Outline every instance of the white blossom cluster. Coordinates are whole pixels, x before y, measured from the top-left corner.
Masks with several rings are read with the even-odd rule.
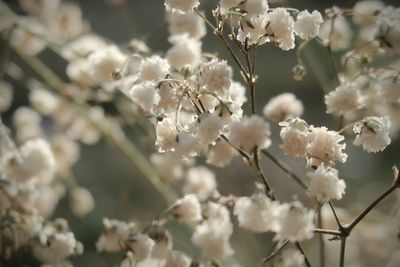
[[[96,206],[92,192],[75,180],[73,167],[80,157],[81,145],[94,145],[104,138],[127,156],[166,199],[166,208],[150,221],[103,218],[103,229],[95,244],[96,252],[117,254],[123,258],[116,266],[158,267],[239,266],[236,239],[238,227],[256,234],[272,234],[271,244],[276,247],[271,258],[274,266],[288,267],[303,266],[308,260],[301,246],[304,242],[313,243],[316,235],[324,234],[320,241],[356,238],[348,243],[350,259],[355,266],[363,266],[366,261],[359,255],[370,254],[381,260],[375,266],[383,262],[398,266],[400,258],[394,251],[398,246],[387,241],[393,233],[392,224],[365,223],[355,227],[339,223],[339,217],[350,221],[351,216],[337,207],[338,218],[331,201],[340,201],[349,190],[336,165],[347,165],[351,150],[346,149],[348,138],[354,138],[352,143],[370,153],[384,151],[400,129],[400,83],[398,58],[386,65],[387,56],[398,55],[400,50],[400,9],[375,0],[358,1],[352,9],[330,8],[323,13],[278,6],[275,0],[220,0],[210,19],[199,0],[164,0],[169,49],[154,53],[143,40],[133,39],[123,45],[116,44],[92,32],[78,4],[56,0],[20,0],[18,4],[27,16],[13,17],[10,23],[0,20],[1,34],[9,32],[10,47],[37,71],[43,82],[25,76],[6,65],[5,74],[18,82],[23,82],[28,91],[28,105],[14,107],[14,86],[7,81],[0,81],[0,114],[12,112],[11,126],[6,128],[0,120],[0,231],[5,255],[0,254],[1,263],[13,258],[13,253],[26,250],[45,267],[72,266],[69,258],[83,253],[83,245],[77,239],[66,220],[53,218],[58,204],[65,196],[73,214],[83,220]],[[256,66],[256,47],[270,43],[285,51],[295,49],[298,40],[297,65],[293,68],[295,80],[302,80],[308,70],[303,58],[303,49],[310,43],[324,47],[329,56],[332,75],[323,98],[327,113],[339,118],[340,126],[338,130],[313,125],[300,118],[308,111],[294,93],[282,92],[263,102],[262,115],[257,113],[259,72]],[[244,174],[243,183],[257,179],[255,193],[240,196],[227,192],[220,181],[229,175],[223,168],[241,161],[253,172]],[[265,154],[303,188],[309,202],[288,191],[286,198],[270,184],[269,177],[275,173],[264,167],[261,158]],[[280,125],[281,150],[285,154],[300,159],[305,163],[300,165],[307,177],[303,180],[272,152],[275,129],[273,123]],[[38,54],[49,46],[67,62],[65,72],[68,81],[58,78],[51,68],[42,67]],[[221,40],[233,60],[229,61],[224,56],[203,51],[203,38],[206,34],[206,25]],[[131,127],[146,132],[154,150],[149,158],[135,146],[125,133]],[[186,227],[190,235],[185,242],[173,235],[175,227]],[[332,217],[325,214],[328,203],[333,211]],[[110,5],[122,5],[124,1],[108,1]],[[335,249],[329,244],[326,249],[331,254]],[[242,75],[243,83],[234,80]],[[380,244],[393,254],[389,256]],[[188,248],[181,251],[182,243]]]

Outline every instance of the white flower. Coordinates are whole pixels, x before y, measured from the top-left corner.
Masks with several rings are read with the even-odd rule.
[[[103,233],[99,238],[96,244],[97,251],[102,252],[102,251],[111,252],[116,252],[121,251],[122,247],[121,246],[121,242],[125,240],[135,229],[135,225],[132,223],[128,223],[116,220],[109,219],[104,217],[103,222],[105,229]]]
[[[265,106],[263,110],[263,114],[268,118],[276,122],[280,122],[288,119],[294,117],[298,117],[302,115],[304,110],[303,105],[301,101],[297,99],[295,95],[291,93],[283,93],[279,95],[272,98]]]
[[[244,228],[250,230],[254,232],[261,233],[269,231],[276,231],[279,229],[278,220],[281,215],[285,213],[285,205],[281,205],[275,201],[271,201],[266,195],[261,193],[258,193],[250,197],[241,197],[237,199],[235,205],[234,210],[234,214],[238,217],[239,225]]]
[[[265,14],[268,10],[268,4],[267,0],[246,0],[241,2],[243,3],[241,7],[247,12],[249,16],[255,16]]]
[[[45,115],[50,115],[55,109],[58,105],[59,103],[58,99],[55,95],[48,91],[44,89],[39,88],[35,88],[30,92],[29,97],[29,99],[33,107],[41,113]]]
[[[61,173],[65,173],[71,166],[74,163],[78,160],[80,151],[80,146],[74,141],[64,135],[57,135],[52,141],[51,145],[55,158],[57,164],[57,168]]]
[[[152,154],[150,158],[151,162],[154,164],[158,171],[161,180],[165,182],[172,182],[182,177],[183,173],[183,168],[182,159],[172,152],[165,152],[167,153],[157,154]]]
[[[339,143],[344,140],[344,136],[340,135],[335,131],[330,131],[325,127],[318,127],[310,126],[311,133],[310,131],[309,138],[310,142],[307,148],[307,165],[315,167],[321,165],[323,162],[327,165],[333,165],[337,161],[341,162],[345,162],[347,158],[347,154],[342,151],[346,147],[346,143]]]
[[[391,123],[388,117],[367,117],[362,120],[354,124],[353,130],[356,135],[356,137],[354,141],[354,145],[358,146],[362,145],[363,149],[369,152],[378,152],[383,150],[392,142],[389,136],[389,132],[391,125]]]
[[[289,50],[295,48],[294,22],[293,18],[287,10],[283,8],[275,8],[272,12],[268,14],[269,27],[272,31],[273,37],[273,41],[277,43],[279,47],[283,50]]]
[[[170,67],[168,61],[164,59],[157,55],[154,55],[142,61],[140,66],[139,69],[139,77],[141,80],[150,81],[157,81],[157,80],[165,78],[168,73]]]
[[[382,1],[376,0],[365,0],[363,1],[359,1],[354,5],[353,9],[354,13],[353,20],[356,24],[363,26],[370,26],[374,24],[375,24],[374,18],[377,14],[379,12],[383,9],[384,9],[385,5]]]
[[[380,12],[379,16],[378,16],[376,25],[377,25],[376,33],[376,37],[382,39],[386,45],[390,47],[395,53],[400,53],[400,8],[395,8],[391,6],[388,6]]]
[[[168,28],[171,36],[175,35],[186,34],[190,35],[188,36],[195,39],[200,39],[205,36],[206,32],[205,22],[198,15],[194,13],[188,13],[184,14],[176,13],[167,13],[167,21],[169,25]]]
[[[159,97],[160,95],[160,100],[156,108],[155,107],[156,111],[167,112],[175,112],[177,107],[179,103],[179,98],[180,98],[176,90],[171,83],[166,82],[162,82],[159,86],[158,91]]]
[[[208,198],[216,189],[217,184],[216,181],[215,174],[208,169],[204,167],[194,167],[189,169],[187,173],[187,180],[183,188],[184,192],[195,194],[200,200],[204,200]]]
[[[190,267],[191,261],[189,257],[182,253],[177,251],[172,251],[169,255],[163,267]]]
[[[240,121],[236,121],[232,123],[229,127],[229,139],[234,146],[243,149],[248,152],[251,152],[257,147],[261,149],[266,148],[271,144],[270,135],[270,128],[269,124],[260,117],[256,115],[252,115],[251,117],[243,117]]]
[[[197,8],[200,4],[199,0],[165,0],[165,4],[167,11],[178,12],[185,13],[189,12],[193,12],[194,8]]]
[[[21,50],[25,53],[31,56],[37,55],[39,53],[46,47],[45,43],[40,39],[36,36],[30,32],[24,30],[20,28],[15,28],[12,32],[10,43],[12,46],[17,48]],[[33,28],[35,28],[34,24],[33,26],[32,24]]]
[[[207,162],[208,164],[212,164],[218,167],[223,167],[229,164],[237,153],[235,149],[229,144],[226,141],[222,140],[218,140],[215,145],[211,146],[207,152]]]
[[[76,60],[79,58],[85,57],[94,52],[98,50],[102,50],[107,48],[107,43],[100,37],[92,33],[86,34],[79,37],[66,44],[62,49],[61,52],[63,56],[70,60]]]
[[[87,214],[93,210],[94,206],[94,200],[92,194],[86,188],[80,187],[78,187],[73,189],[71,193],[70,205],[73,212],[78,216],[83,216]]]
[[[128,237],[125,241],[125,245],[129,248],[129,250],[133,252],[136,262],[140,262],[145,260],[146,259],[150,256],[155,243],[151,238],[146,235],[142,234],[138,234],[133,236]]]
[[[201,249],[204,257],[211,259],[221,259],[234,253],[229,243],[230,236],[232,235],[233,227],[229,217],[229,213],[226,208],[218,204],[214,204],[209,208],[208,213],[208,220],[204,221],[202,224],[197,226],[195,231],[192,237],[192,241],[194,245]]]
[[[74,234],[68,230],[68,225],[66,221],[61,219],[58,219],[53,222],[49,223],[39,232],[38,237],[38,243],[33,248],[33,253],[35,257],[44,263],[58,263],[62,261],[66,258],[72,255],[81,254],[83,249],[82,244],[76,240]]]
[[[200,151],[202,147],[200,142],[198,138],[188,133],[181,132],[177,135],[176,139],[176,143],[175,150],[177,154],[184,158],[196,156]]]
[[[193,38],[188,37],[187,33],[182,35],[172,36],[169,41],[174,45],[167,51],[166,57],[170,65],[179,71],[183,68],[188,67],[195,67],[198,63],[200,59],[201,55],[201,42]]]
[[[245,17],[241,20],[241,26],[238,31],[237,40],[244,44],[247,42],[250,46],[255,44],[260,45],[264,44],[270,40],[270,38],[267,34],[266,27],[269,22],[266,15],[261,16]]]
[[[200,73],[199,84],[206,90],[216,93],[221,96],[224,96],[228,91],[231,85],[232,69],[228,65],[226,61],[222,61],[217,59],[212,59],[211,61],[204,63],[201,67]]]
[[[283,142],[280,147],[286,154],[302,158],[306,158],[307,154],[307,146],[309,142],[309,133],[308,131],[309,127],[305,121],[298,118],[289,120],[288,122],[282,122],[279,124],[283,127],[280,132],[280,136]]]
[[[274,266],[277,267],[299,267],[304,265],[305,261],[304,257],[302,253],[295,249],[286,249],[279,255],[278,259],[274,262]]]
[[[197,135],[201,141],[205,144],[208,144],[216,140],[219,136],[221,132],[224,125],[223,122],[222,118],[217,115],[213,114],[202,114],[199,118],[200,121],[197,125]]]
[[[306,209],[299,201],[291,202],[285,214],[279,218],[280,228],[275,237],[279,240],[289,240],[290,242],[294,242],[306,240],[312,238],[314,229],[313,218],[314,216],[312,211]]]
[[[338,178],[338,172],[336,169],[329,167],[325,167],[324,165],[320,165],[314,172],[308,172],[307,174],[310,179],[310,182],[308,188],[308,194],[320,202],[324,202],[336,199],[338,200],[341,199],[345,191],[346,185],[343,180]]]
[[[86,59],[77,59],[73,61],[72,61],[67,65],[66,72],[68,77],[73,81],[82,86],[88,87],[93,85],[96,83],[96,79],[93,77],[90,62]]]
[[[11,84],[8,83],[3,81],[0,81],[0,113],[3,112],[7,111],[10,107],[12,103],[13,97],[13,89],[11,85]]]
[[[201,221],[202,217],[201,212],[201,206],[199,200],[195,194],[187,194],[182,198],[176,201],[172,206],[170,210],[172,215],[180,221],[180,222],[189,224]]]
[[[151,112],[153,108],[157,105],[160,99],[160,95],[159,97],[157,90],[156,92],[156,85],[154,82],[148,81],[144,81],[140,83],[135,85],[131,88],[131,89],[129,93],[132,100],[140,107],[145,111],[150,112]]]
[[[221,11],[222,14],[224,14],[228,12],[231,8],[236,7],[242,2],[244,1],[242,0],[220,0],[219,4]]]
[[[72,38],[76,37],[82,33],[87,25],[82,18],[82,12],[80,6],[72,2],[62,2],[55,15],[53,20],[49,24],[50,31],[55,35],[65,39]]]
[[[337,115],[343,115],[347,113],[355,111],[362,108],[364,104],[364,97],[362,96],[360,91],[356,85],[352,83],[344,82],[339,85],[335,90],[328,93],[325,97],[325,103],[327,107],[327,113],[331,113]]]
[[[172,237],[169,233],[169,232],[162,230],[155,230],[154,232],[150,232],[149,236],[153,239],[155,243],[152,250],[151,257],[152,258],[160,259],[160,260],[168,258],[168,257],[171,252],[172,246],[173,246],[172,241]]]
[[[97,50],[89,55],[88,60],[90,69],[91,69],[93,77],[94,77],[97,83],[101,83],[105,82],[112,81],[112,77],[111,76],[114,70],[119,69],[122,65],[126,58],[126,56],[120,51],[118,47],[114,45],[111,45],[105,48]]]
[[[30,178],[35,176],[40,179],[42,179],[42,182],[49,182],[53,177],[56,167],[54,155],[51,149],[49,144],[43,139],[36,139],[25,142],[20,149],[20,153],[22,161],[22,168],[26,175],[24,179]]]
[[[319,11],[315,10],[311,13],[307,10],[302,10],[297,16],[296,21],[294,25],[294,30],[297,35],[301,38],[306,40],[309,39],[314,38],[319,35],[319,30],[320,26],[323,22],[323,20],[321,15]]]
[[[159,149],[159,152],[163,152],[172,150],[175,146],[177,141],[176,140],[178,132],[177,131],[175,126],[172,121],[168,118],[164,118],[162,121],[157,123],[156,128],[156,145]]]
[[[332,19],[327,20],[321,25],[320,32],[319,36],[323,41],[325,45],[329,45],[333,51],[337,51],[346,49],[350,46],[351,40],[353,34],[351,28],[349,24],[344,17],[340,16],[334,17],[333,28],[332,25]]]

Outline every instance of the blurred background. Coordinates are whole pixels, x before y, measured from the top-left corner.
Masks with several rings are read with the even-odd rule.
[[[102,228],[102,217],[124,220],[150,221],[165,208],[166,204],[154,188],[123,155],[104,140],[94,146],[82,146],[80,159],[75,165],[73,171],[79,184],[89,189],[95,198],[96,206],[93,212],[83,218],[78,218],[69,211],[67,198],[61,201],[53,217],[66,217],[78,239],[85,244],[85,254],[73,259],[75,266],[112,266],[119,261],[120,256],[99,255],[95,250],[95,243]],[[257,50],[257,58],[256,73],[260,76],[257,85],[257,109],[260,114],[264,105],[271,97],[284,92],[292,92],[302,101],[305,107],[304,119],[310,124],[318,126],[324,125],[331,129],[338,128],[338,119],[326,114],[324,102],[324,89],[331,88],[331,71],[327,59],[329,55],[326,50],[312,42],[305,51],[305,61],[309,73],[303,81],[297,82],[292,77],[292,69],[296,62],[296,51],[284,52],[278,48],[266,44]],[[169,48],[167,26],[165,22],[165,12],[162,0],[83,0],[75,2],[81,6],[83,15],[90,24],[91,29],[99,35],[119,44],[127,43],[133,38],[143,39],[153,51],[165,51]],[[387,188],[392,180],[391,166],[400,164],[399,160],[400,142],[395,139],[383,153],[371,154],[365,153],[358,147],[351,146],[351,137],[347,142],[346,151],[349,155],[347,163],[337,165],[342,179],[346,180],[347,185],[346,194],[341,201],[336,202],[337,207],[349,207],[356,210],[365,205]],[[238,156],[229,166],[223,169],[212,168],[217,174],[219,191],[224,194],[247,195],[253,192],[256,179],[255,175]],[[254,236],[243,231],[237,231],[234,236],[233,245],[243,266],[260,266],[260,259],[269,254],[271,249],[268,241],[271,236],[265,235]],[[262,165],[273,187],[282,200],[290,200],[297,197],[311,204],[298,186],[270,161],[264,158]],[[352,7],[355,1],[346,1],[294,0],[281,2],[279,5],[311,10],[316,9],[322,13],[328,7],[335,5],[342,7]],[[273,126],[273,144],[270,149],[277,157],[286,161],[305,179],[307,170],[302,162],[285,156],[280,150],[279,127]],[[203,40],[203,51],[219,54],[221,58],[230,60],[229,56],[217,38],[209,32]],[[15,98],[11,109],[2,116],[3,121],[9,126],[12,112],[18,107],[29,103],[26,89],[17,84],[15,88]],[[138,131],[130,131],[129,138],[147,155],[153,154],[152,138]],[[183,241],[174,243],[176,247],[192,255],[199,255],[197,251],[185,245],[189,238],[187,231],[178,225],[171,224],[169,229]],[[62,79],[66,79],[65,70],[65,63],[51,52],[46,50],[40,55]],[[201,0],[201,7],[209,17],[211,10],[217,4],[217,0]],[[395,200],[394,195],[379,207],[385,212]],[[16,7],[16,0],[2,0],[11,6]],[[235,80],[240,81],[241,77],[235,67]],[[311,252],[314,247],[306,245],[306,251]],[[385,1],[385,3],[396,5],[397,1]],[[312,70],[320,72],[317,77]],[[200,164],[205,159],[199,159]]]

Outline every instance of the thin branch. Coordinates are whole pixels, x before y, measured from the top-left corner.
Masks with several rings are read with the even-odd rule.
[[[299,242],[296,242],[295,244],[297,249],[298,249],[303,256],[305,261],[305,263],[307,267],[311,267],[311,265],[306,255]]]
[[[303,189],[307,189],[307,185],[302,181],[300,177],[295,174],[291,169],[290,171],[290,167],[285,164],[284,162],[272,155],[269,151],[265,150],[261,150],[262,154],[263,154],[267,157],[289,176],[291,178],[300,185]]]
[[[359,215],[354,219],[352,223],[345,227],[344,228],[347,233],[350,233],[355,226],[361,221],[365,218],[364,217],[368,215],[370,211],[376,207],[379,203],[394,191],[398,188],[398,185],[395,183],[388,189],[383,193],[374,201]]]
[[[324,238],[322,234],[320,234],[319,237],[320,261],[320,265],[321,267],[325,267],[325,261],[326,263],[325,256],[325,242]],[[323,204],[322,203],[319,209],[318,210],[317,217],[318,221],[317,224],[319,228],[323,228],[323,224],[322,211]]]
[[[346,242],[347,238],[346,237],[342,237],[341,239],[340,250],[340,254],[339,267],[344,267],[345,255]]]
[[[342,229],[343,228],[342,224],[341,224],[336,212],[332,202],[330,201],[328,202],[333,214],[338,227],[340,228],[338,229]]]
[[[287,239],[286,241],[281,244],[281,245],[276,248],[275,249],[270,255],[262,260],[263,263],[265,263],[272,259],[285,247],[289,244],[289,242]]]
[[[315,233],[324,234],[336,236],[340,236],[342,235],[340,231],[336,230],[322,229],[317,228],[312,231]]]

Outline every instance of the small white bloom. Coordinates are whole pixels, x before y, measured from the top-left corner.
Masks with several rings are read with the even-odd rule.
[[[222,15],[223,14],[227,13],[230,9],[238,6],[244,0],[220,0],[219,4],[221,11]]]
[[[268,4],[267,0],[246,0],[241,2],[244,3],[240,6],[248,13],[249,16],[255,16],[265,14],[268,10]]]
[[[351,40],[353,34],[351,28],[349,24],[345,18],[341,16],[334,17],[333,28],[332,25],[332,19],[327,20],[321,25],[320,32],[319,36],[323,41],[325,45],[329,45],[333,51],[338,51],[346,49],[350,46]]]
[[[299,267],[304,265],[305,261],[304,257],[302,253],[295,249],[286,249],[281,253],[276,261],[275,260],[274,266],[279,267]]]
[[[305,40],[309,39],[314,38],[319,35],[319,30],[320,26],[323,22],[322,16],[321,15],[319,11],[315,10],[311,13],[307,10],[302,10],[297,16],[296,21],[294,25],[294,30],[297,35],[301,38]]]
[[[102,251],[111,252],[116,252],[121,251],[122,247],[121,246],[121,242],[126,239],[129,235],[133,233],[135,229],[135,225],[132,223],[128,223],[121,221],[104,218],[103,223],[105,229],[103,233],[99,238],[96,244],[97,251],[102,252]]]
[[[92,194],[86,188],[80,187],[76,187],[71,193],[71,197],[70,202],[71,210],[78,216],[83,216],[87,214],[93,210],[94,206],[94,200]]]
[[[151,162],[154,164],[158,171],[161,180],[168,183],[177,180],[182,177],[183,173],[183,168],[182,159],[172,152],[165,152],[167,153],[157,154],[152,154],[150,158]]]
[[[167,11],[178,12],[185,13],[189,12],[193,12],[194,8],[197,8],[200,4],[199,0],[165,0],[165,4]]]
[[[235,147],[241,148],[248,152],[252,152],[256,147],[263,149],[268,147],[271,143],[270,137],[270,126],[265,120],[255,114],[250,117],[243,117],[240,121],[236,121],[232,123],[229,127],[229,139]]]
[[[286,154],[302,158],[306,158],[307,154],[307,146],[309,142],[309,133],[308,131],[309,127],[307,123],[303,120],[298,118],[296,118],[288,121],[289,122],[285,122],[279,123],[282,127],[280,134],[280,136],[283,142],[280,147]]]
[[[354,145],[358,146],[362,146],[365,151],[375,153],[384,150],[391,142],[391,138],[390,140],[389,134],[391,123],[388,117],[367,117],[362,120],[354,124],[353,130],[356,135],[356,137],[354,141]]]
[[[345,191],[346,185],[344,181],[338,178],[338,172],[336,169],[329,167],[325,167],[324,165],[320,165],[314,172],[308,172],[307,174],[310,179],[310,182],[308,188],[308,194],[320,202],[324,202],[329,201],[334,199],[338,200],[341,199]]]
[[[223,167],[229,164],[237,153],[235,149],[229,144],[225,141],[223,140],[218,140],[215,145],[212,145],[207,152],[207,162],[208,164],[212,164],[218,167]]]
[[[226,61],[222,61],[217,59],[212,59],[211,61],[204,63],[201,67],[200,73],[199,84],[206,90],[216,93],[221,96],[224,96],[228,91],[231,85],[232,69],[228,65]]]
[[[191,261],[189,257],[182,253],[177,251],[172,251],[169,255],[163,267],[189,267],[191,263]]]
[[[154,81],[165,78],[168,73],[170,67],[168,61],[164,59],[157,55],[155,55],[150,57],[143,60],[139,68],[139,77],[141,80],[150,81]]]
[[[159,86],[158,91],[160,98],[159,102],[156,108],[155,109],[156,111],[167,112],[175,112],[179,103],[180,96],[179,95],[176,89],[171,83],[166,82],[162,82]]]
[[[35,139],[29,141],[25,143],[21,146],[20,151],[22,162],[22,169],[26,174],[25,179],[33,177],[41,178],[44,183],[50,181],[53,177],[56,167],[54,155],[51,149],[49,144],[43,139]]]
[[[310,130],[309,138],[310,142],[307,148],[307,165],[315,167],[320,165],[324,162],[327,166],[332,165],[336,162],[334,161],[345,162],[347,159],[347,154],[341,151],[345,149],[346,145],[345,143],[339,143],[344,140],[344,136],[340,135],[335,131],[330,131],[325,127],[318,127],[310,126]]]
[[[91,54],[89,56],[88,60],[92,74],[95,79],[97,83],[101,83],[113,80],[111,76],[114,70],[119,69],[122,65],[126,58],[126,56],[120,51],[118,47],[114,45],[111,45],[105,48],[97,50]]]
[[[201,249],[203,256],[210,259],[222,259],[234,253],[229,243],[229,239],[232,233],[232,225],[230,224],[228,225],[220,224],[220,220],[216,220],[212,218],[197,226],[195,231],[192,237],[192,241],[195,246]]]
[[[199,200],[195,194],[190,194],[186,195],[182,198],[176,201],[172,206],[170,210],[172,215],[176,218],[177,218],[179,222],[191,224],[189,223],[195,223],[201,221],[202,217],[201,212],[201,206]]]
[[[237,199],[235,205],[234,210],[234,214],[238,217],[239,225],[244,228],[250,230],[254,232],[261,233],[269,231],[276,231],[279,229],[278,220],[281,215],[285,213],[285,205],[281,205],[275,201],[271,201],[266,195],[261,193],[257,193],[250,197],[241,197]]]
[[[150,233],[149,235],[153,240],[155,243],[152,250],[151,257],[152,258],[154,258],[162,260],[168,258],[168,256],[171,252],[173,244],[172,240],[172,236],[167,231],[161,230],[160,231],[156,230],[155,231]]]
[[[157,90],[156,92],[156,85],[154,82],[148,81],[144,81],[140,83],[133,86],[129,93],[132,100],[140,107],[141,107],[144,111],[151,112],[153,108],[157,105],[160,99],[160,95],[159,97]]]
[[[198,138],[188,133],[181,132],[177,135],[176,139],[176,143],[175,150],[177,154],[184,158],[189,157],[193,157],[197,155],[201,150],[202,147],[200,142]]]
[[[0,81],[0,113],[3,112],[7,111],[10,107],[12,103],[13,97],[13,89],[11,85],[11,84],[8,83],[3,81]]]
[[[327,107],[327,113],[338,115],[344,115],[344,114],[358,110],[362,108],[364,104],[364,97],[362,96],[360,91],[356,85],[352,83],[345,82],[341,84],[334,90],[325,95],[325,103]]]
[[[282,8],[275,8],[272,12],[268,14],[269,27],[272,31],[273,37],[273,41],[277,43],[279,47],[283,50],[289,50],[294,48],[295,46],[294,24],[294,20],[290,14],[286,9]]]
[[[265,106],[263,110],[263,114],[268,118],[276,122],[280,122],[294,117],[298,117],[302,115],[304,110],[303,105],[301,101],[297,99],[295,95],[291,93],[283,93],[279,95],[272,98]]]
[[[187,34],[183,34],[185,35],[180,35],[171,37],[170,41],[173,45],[167,52],[166,57],[170,65],[179,71],[186,67],[190,67],[194,68],[198,63],[201,57],[201,42],[193,38],[189,38]]]
[[[189,169],[187,173],[187,180],[183,188],[184,192],[195,194],[200,200],[204,200],[208,198],[216,189],[217,184],[216,181],[215,174],[208,169],[204,167],[194,167]]]
[[[39,88],[35,88],[30,92],[29,99],[33,107],[41,113],[45,115],[50,115],[55,109],[58,105],[59,103],[58,99],[55,95],[48,91],[44,89]]]
[[[365,0],[363,1],[359,1],[354,5],[353,9],[354,13],[353,20],[356,24],[363,26],[370,26],[374,24],[375,23],[374,18],[381,10],[385,8],[385,4],[381,1],[377,0]]]
[[[291,202],[287,210],[286,214],[280,217],[280,228],[277,234],[276,238],[280,240],[288,239],[291,242],[303,241],[312,238],[313,234],[314,226],[313,221],[314,215],[312,211],[305,208],[299,201]]]
[[[157,123],[156,130],[156,145],[159,149],[159,152],[163,152],[172,150],[175,146],[177,142],[177,135],[178,133],[176,128],[172,121],[168,118],[164,118],[162,121]]]
[[[270,37],[267,34],[266,28],[269,22],[266,15],[261,16],[245,17],[241,20],[241,26],[238,31],[237,36],[237,40],[244,44],[247,42],[247,44],[252,45],[256,44],[259,45],[265,44],[265,43],[270,41]]]
[[[377,19],[376,28],[377,26],[376,33],[376,37],[382,39],[388,47],[396,53],[400,53],[400,8],[396,8],[389,6],[381,11]]]
[[[82,58],[87,56],[93,52],[97,50],[102,50],[107,48],[107,44],[100,36],[90,33],[91,34],[86,34],[79,37],[66,44],[62,49],[61,52],[63,56],[70,60],[77,60],[78,58]]]
[[[223,122],[222,118],[217,115],[213,114],[202,114],[199,118],[199,122],[196,127],[197,131],[197,135],[201,141],[205,144],[208,144],[216,140],[219,136],[221,132],[224,125]]]
[[[125,240],[125,244],[133,254],[136,262],[140,262],[145,260],[146,259],[150,256],[155,243],[151,238],[146,235],[142,234],[136,234],[138,235],[130,236]]]
[[[171,36],[176,35],[184,34],[188,34],[190,38],[200,39],[205,36],[206,32],[206,28],[205,23],[197,14],[193,13],[179,14],[181,13],[167,13],[167,21],[169,25],[168,28]]]

